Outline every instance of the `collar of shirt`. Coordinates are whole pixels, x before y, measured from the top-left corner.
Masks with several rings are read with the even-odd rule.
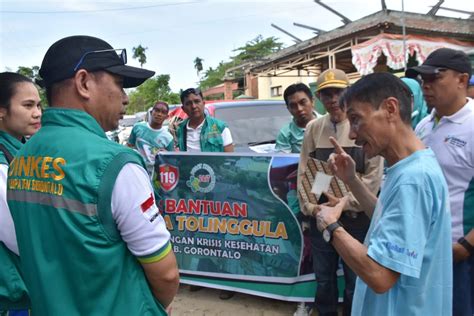
[[[474,111],[474,101],[471,99],[467,98],[467,102],[462,108],[452,115],[450,116],[444,116],[440,119],[436,121],[436,111],[437,110],[433,109],[430,115],[430,121],[434,121],[435,125],[442,120],[448,120],[452,122],[457,124],[461,124],[468,118],[470,113]]]
[[[193,128],[189,126],[190,121],[187,122],[186,127],[188,131],[194,131],[201,130],[204,124],[205,120],[205,119],[195,128]]]

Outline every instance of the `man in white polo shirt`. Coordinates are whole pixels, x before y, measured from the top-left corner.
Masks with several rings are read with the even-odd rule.
[[[205,103],[200,89],[190,88],[183,91],[180,96],[183,111],[188,115],[188,118],[181,122],[176,131],[177,145],[180,151],[197,152],[233,152],[234,148],[231,133],[226,123],[211,116],[205,114]],[[235,292],[220,290],[219,298],[226,300],[232,298]],[[202,288],[199,286],[191,286],[191,291],[196,291]]]
[[[233,152],[234,148],[231,133],[225,122],[224,122],[205,114],[204,110],[205,104],[201,91],[198,89],[190,88],[183,91],[180,96],[183,110],[188,116],[177,128],[177,137],[178,147],[180,151],[204,152]]]
[[[474,180],[474,101],[467,97],[467,89],[472,70],[470,60],[464,52],[446,48],[441,48],[431,53],[422,65],[408,69],[406,73],[408,77],[421,76],[424,96],[428,105],[434,108],[430,115],[424,118],[416,127],[416,134],[423,142],[433,150],[446,178],[449,189],[450,204],[452,217],[453,267],[453,315],[474,315]]]

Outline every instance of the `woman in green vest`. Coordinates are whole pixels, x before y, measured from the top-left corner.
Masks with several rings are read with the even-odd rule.
[[[10,162],[21,146],[26,136],[30,136],[38,131],[41,125],[40,119],[42,114],[38,90],[32,81],[28,78],[19,74],[10,72],[0,73],[0,205],[0,303],[0,315],[6,314],[11,315],[28,315],[29,300],[27,291],[19,270],[18,246],[16,241],[15,230],[6,199],[8,167]]]

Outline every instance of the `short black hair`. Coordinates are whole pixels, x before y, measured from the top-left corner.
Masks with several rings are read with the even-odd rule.
[[[374,109],[378,109],[383,100],[390,97],[394,97],[399,101],[400,115],[403,122],[407,124],[411,124],[411,101],[411,91],[407,85],[399,78],[389,73],[374,73],[363,77],[354,84],[348,88],[344,96],[344,100],[346,104],[350,104],[353,102],[362,102],[371,104]]]
[[[164,105],[167,109],[168,112],[169,110],[169,106],[167,102],[163,101],[158,101],[153,105],[152,110],[154,110],[156,106],[160,105]]]
[[[18,73],[12,72],[4,72],[0,74],[0,107],[8,110],[10,107],[11,98],[15,95],[16,91],[15,90],[17,84],[26,82],[27,83],[34,83],[31,79],[25,76]]]
[[[313,95],[310,89],[306,84],[302,83],[297,83],[289,86],[285,89],[284,94],[283,94],[286,105],[288,105],[288,100],[290,96],[298,92],[304,92],[311,100],[313,99]]]
[[[204,98],[200,89],[198,88],[189,88],[181,92],[180,97],[181,103],[184,104],[184,99],[188,97],[190,94],[194,94],[200,96],[204,101]]]

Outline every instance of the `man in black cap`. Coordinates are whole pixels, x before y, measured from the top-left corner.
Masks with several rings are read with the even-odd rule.
[[[408,77],[420,76],[422,80],[423,93],[427,103],[434,108],[430,115],[421,121],[417,126],[415,131],[418,137],[435,152],[436,157],[442,168],[447,181],[449,190],[452,225],[453,259],[453,315],[474,315],[474,180],[474,101],[467,97],[467,89],[471,73],[471,64],[469,58],[464,52],[447,48],[441,48],[431,53],[422,65],[408,69],[406,73]]]
[[[108,140],[105,132],[116,128],[129,100],[123,88],[135,87],[153,75],[152,71],[127,66],[125,49],[116,50],[103,40],[87,36],[72,36],[60,40],[52,45],[45,55],[40,71],[50,106],[43,115],[42,129],[25,145],[12,162],[8,200],[14,221],[21,257],[25,280],[31,296],[33,315],[164,315],[175,295],[179,284],[179,274],[166,225],[155,204],[153,190],[142,158],[132,150]]]

